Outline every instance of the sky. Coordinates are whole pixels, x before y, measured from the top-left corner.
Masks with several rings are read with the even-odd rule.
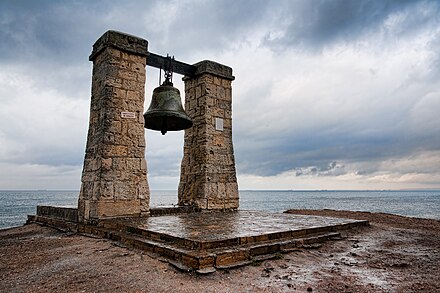
[[[94,42],[107,30],[117,30],[149,40],[149,51],[161,55],[174,55],[176,59],[191,64],[204,60],[211,60],[233,67],[233,137],[239,189],[337,189],[401,189],[440,188],[440,1],[334,0],[284,0],[129,1],[44,1],[0,0],[0,189],[79,189],[88,127],[92,64],[87,60]],[[146,129],[148,178],[151,189],[177,189],[183,150],[183,131],[163,135]],[[159,70],[147,66],[146,99],[144,109],[148,108],[153,89],[159,85]],[[183,93],[182,77],[175,74],[173,82]]]

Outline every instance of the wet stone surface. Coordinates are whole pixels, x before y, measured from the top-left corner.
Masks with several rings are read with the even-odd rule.
[[[326,227],[362,222],[357,220],[324,217],[274,213],[255,211],[236,211],[232,212],[212,212],[190,213],[161,216],[130,220],[124,220],[123,225],[130,226],[175,237],[196,241],[210,241],[223,240],[242,237],[247,237],[289,231],[298,231],[315,228]]]

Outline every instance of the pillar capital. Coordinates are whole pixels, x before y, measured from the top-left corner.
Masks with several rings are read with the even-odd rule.
[[[205,60],[192,65],[196,67],[195,77],[206,73],[229,80],[234,80],[235,78],[232,74],[232,68],[228,66],[212,61],[206,60]],[[194,78],[192,77],[185,77],[184,80],[187,79]]]
[[[110,30],[106,32],[94,43],[92,52],[89,58],[90,62],[94,60],[98,54],[106,48],[111,47],[127,53],[143,56],[147,57],[148,53],[148,41],[144,39],[131,35],[116,31]]]

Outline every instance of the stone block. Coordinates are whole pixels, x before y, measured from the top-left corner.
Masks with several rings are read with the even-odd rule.
[[[128,80],[124,79],[123,82],[123,88],[129,91],[138,91],[140,92],[144,90],[144,85],[139,83],[139,81],[135,80]]]
[[[121,88],[111,88],[111,95],[109,95],[121,101],[127,98],[127,88],[123,87]],[[122,80],[123,85],[124,84],[124,80]]]
[[[96,203],[97,209],[97,214],[98,218],[106,217],[123,216],[135,216],[140,214],[140,203],[138,199],[134,199],[130,200],[101,200]]]
[[[221,79],[219,77],[215,76],[213,78],[213,83],[216,85],[221,85]]]
[[[106,143],[113,144],[117,143],[117,139],[115,139],[115,135],[114,133],[106,132],[105,132],[103,136],[103,142]]]
[[[211,114],[212,112],[212,116],[214,116],[216,118],[224,118],[224,113],[225,113],[223,109],[219,108],[213,108]]]
[[[150,198],[149,196],[144,199],[140,199],[140,208],[141,216],[145,216],[149,215],[150,211],[149,206]]]
[[[221,82],[221,86],[225,88],[225,89],[229,89],[230,91],[231,87],[231,80],[226,79],[222,79]]]
[[[135,183],[130,181],[114,181],[113,186],[114,184],[114,198],[120,200],[132,199],[137,198],[138,194],[138,191]]]
[[[138,185],[138,198],[142,200],[149,199],[150,194],[149,193],[149,189],[148,182],[146,181],[141,181]]]
[[[90,201],[87,199],[80,200],[78,202],[78,221],[82,222],[83,221],[87,221],[89,218],[90,220]]]
[[[127,158],[123,157],[115,157],[111,159],[113,160],[112,161],[113,171],[124,171],[124,173],[127,169]]]
[[[121,121],[111,121],[109,126],[107,130],[108,132],[113,133],[120,133],[122,128],[121,127]]]
[[[128,60],[132,63],[139,63],[143,64],[144,69],[145,71],[146,62],[146,58],[142,57],[144,56],[132,55],[128,55],[127,60]]]
[[[223,199],[225,196],[226,198],[226,184],[221,182],[217,184],[218,186],[218,192],[216,196]]]
[[[112,169],[112,158],[103,158],[101,161],[101,167],[103,171],[108,171]]]
[[[96,201],[99,197],[100,199],[101,191],[101,183],[100,181],[96,181],[94,182],[93,183],[93,189],[92,193],[91,200]]]
[[[84,170],[87,171],[95,171],[99,169],[100,167],[100,161],[99,163],[98,159],[86,159],[84,162]]]
[[[141,159],[140,165],[141,163],[140,168],[142,170],[148,171],[147,170],[147,164],[145,158],[141,158],[140,161]]]
[[[214,198],[217,197],[218,191],[218,183],[206,183],[202,185],[206,188],[204,189],[203,190],[203,195],[199,195],[202,197]]]
[[[127,170],[140,170],[141,168],[141,160],[143,159],[137,158],[127,158],[126,161],[127,165],[126,166]]]
[[[251,256],[255,256],[267,254],[272,254],[277,252],[281,249],[280,248],[279,244],[274,244],[270,245],[264,245],[256,247],[251,248],[250,250],[250,254]]]
[[[184,254],[183,256],[182,254],[181,260],[182,264],[190,268],[199,269],[199,263],[198,259],[193,256]]]
[[[239,197],[238,190],[238,186],[237,182],[229,182],[225,184],[226,186],[226,196],[227,198],[231,198],[238,199]]]
[[[145,156],[145,152],[144,148],[140,147],[137,145],[130,145],[132,146],[128,146],[127,149],[128,152],[132,158],[144,158]]]
[[[139,91],[133,90],[127,90],[127,99],[130,100],[136,101],[143,100],[143,93]],[[137,108],[137,110],[140,110],[142,108]]]
[[[103,85],[109,87],[114,87],[118,88],[122,87],[122,80],[123,79],[114,77],[115,78],[109,78],[105,80],[104,79]]]
[[[119,145],[106,145],[108,146],[103,146],[103,152],[102,154],[104,158],[115,157],[126,157],[128,153],[128,149],[127,146]]]
[[[120,70],[118,73],[118,77],[124,80],[137,80],[138,78],[138,74],[129,70]]]
[[[224,118],[223,123],[223,127],[226,128],[231,128],[232,126],[232,119],[228,118]]]
[[[143,132],[144,130],[144,125],[136,122],[134,123],[130,121],[126,121],[128,127],[127,128],[127,135],[131,142],[135,142],[131,144],[133,145],[137,145],[138,138],[144,138]]]
[[[146,144],[145,137],[138,137],[138,145],[136,146],[141,147],[145,149],[146,148]]]
[[[200,198],[196,199],[192,199],[190,202],[194,204],[195,207],[202,209],[209,209],[208,204],[208,199],[203,198]]]
[[[113,199],[114,195],[114,191],[113,182],[111,181],[101,181],[101,185],[100,183],[101,190],[99,199]]]
[[[207,205],[206,209],[211,210],[222,210],[225,208],[224,204],[224,200],[217,197],[215,198],[211,197],[207,199]]]
[[[216,267],[222,267],[230,265],[235,263],[242,262],[246,261],[250,259],[249,251],[245,250],[230,250],[232,251],[227,251],[217,255],[216,258],[216,262],[215,260]]]
[[[215,264],[215,257],[213,256],[199,256],[198,259],[199,265],[199,269],[208,268],[213,267]]]
[[[220,86],[217,87],[217,92],[216,97],[219,99],[225,100],[226,98],[226,91],[224,87]]]
[[[239,207],[239,198],[237,197],[238,198],[226,199],[224,201],[224,208],[230,210],[237,210]],[[238,197],[238,194],[237,195]]]
[[[225,145],[225,138],[223,136],[219,135],[216,135],[212,137],[212,145],[218,147],[224,147]]]
[[[130,67],[131,71],[140,74],[145,75],[146,70],[145,67],[145,60],[141,60],[129,58],[130,62],[131,60]]]

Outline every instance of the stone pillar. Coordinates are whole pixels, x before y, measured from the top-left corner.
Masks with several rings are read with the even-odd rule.
[[[203,61],[196,64],[197,69],[195,77],[185,77],[185,111],[192,118],[194,123],[193,127],[185,130],[184,147],[184,155],[182,161],[180,182],[178,192],[178,205],[191,206],[205,210],[224,210],[237,209],[239,205],[239,198],[232,138],[232,92],[231,83],[234,79],[231,68],[211,61]]]
[[[143,39],[113,31],[107,31],[93,46],[93,50],[89,60],[93,62],[92,92],[88,136],[82,175],[82,182],[78,204],[78,214],[80,222],[92,222],[100,218],[123,216],[140,216],[149,214],[149,191],[145,155],[145,144],[143,109],[146,74],[145,68],[148,42]]]

